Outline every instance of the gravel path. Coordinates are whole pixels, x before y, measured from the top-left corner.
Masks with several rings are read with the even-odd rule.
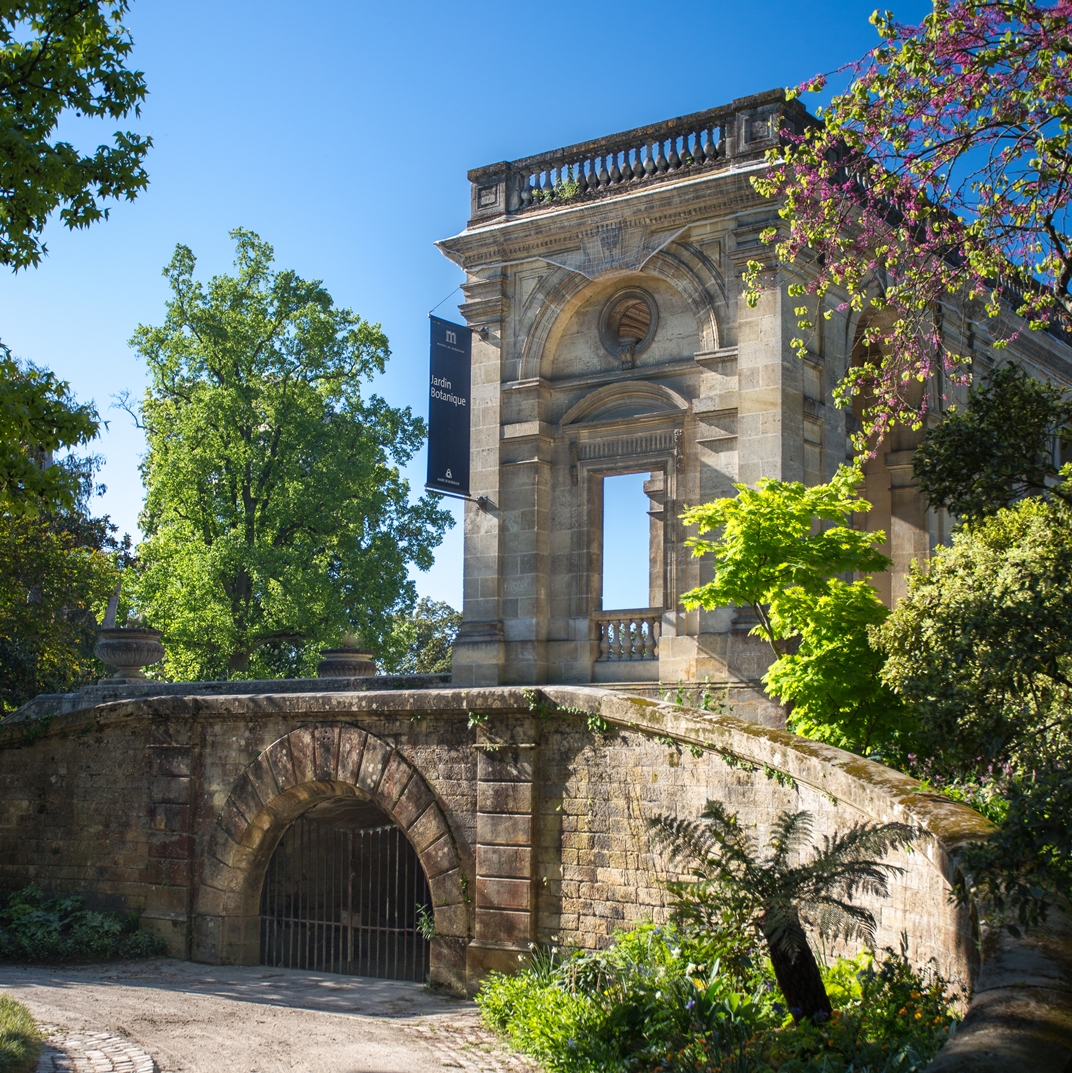
[[[30,968],[0,965],[0,989],[26,1005],[50,1034],[37,1073],[387,1073],[429,1073],[442,1067],[475,1073],[539,1073],[535,1064],[508,1051],[482,1027],[473,1003],[430,993],[417,984],[259,967],[213,967],[159,958],[151,961],[71,968]]]

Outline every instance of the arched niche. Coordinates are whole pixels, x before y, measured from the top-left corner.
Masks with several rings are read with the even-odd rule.
[[[195,904],[194,933],[195,960],[220,964],[257,964],[260,951],[260,894],[266,868],[283,834],[297,818],[320,803],[343,797],[360,797],[372,802],[397,824],[417,854],[431,889],[436,931],[431,953],[431,981],[458,988],[464,988],[464,950],[470,933],[461,862],[448,821],[423,776],[392,744],[352,724],[321,723],[299,728],[273,742],[242,772],[221,808],[209,839]]]
[[[516,328],[516,341],[521,350],[520,377],[556,379],[593,372],[605,372],[620,368],[615,356],[606,352],[600,341],[600,318],[607,301],[616,291],[634,288],[648,292],[656,301],[659,311],[659,328],[651,343],[637,359],[637,368],[691,357],[697,352],[717,349],[721,334],[711,293],[718,293],[717,281],[703,276],[684,260],[665,252],[653,258],[643,271],[622,273],[591,281],[580,275],[560,268],[546,274],[527,297]],[[570,357],[576,340],[582,351],[575,368]]]

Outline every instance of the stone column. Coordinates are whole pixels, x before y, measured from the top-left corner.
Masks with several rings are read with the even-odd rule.
[[[501,734],[498,727],[481,727],[478,734],[477,793],[477,827],[474,937],[467,950],[467,979],[470,992],[474,992],[488,971],[516,971],[519,957],[527,958],[535,933],[535,893],[534,884],[536,727],[533,718],[514,716]]]

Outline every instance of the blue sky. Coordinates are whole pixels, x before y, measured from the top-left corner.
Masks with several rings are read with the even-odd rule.
[[[461,275],[431,244],[464,228],[469,206],[468,168],[526,155],[704,108],[838,67],[877,43],[868,19],[875,0],[728,2],[577,4],[414,2],[135,0],[127,22],[135,40],[134,63],[145,71],[150,97],[131,129],[152,133],[155,144],[147,164],[152,185],[135,203],[115,206],[109,221],[73,234],[53,223],[45,233],[50,254],[39,268],[0,277],[0,336],[16,355],[55,370],[84,399],[94,398],[110,425],[96,447],[106,460],[107,493],[98,507],[135,536],[142,492],[136,465],[145,444],[127,416],[109,408],[112,395],[144,390],[144,369],[126,343],[138,323],[159,323],[168,291],[160,273],[178,241],[193,248],[204,276],[230,269],[229,229],[250,227],[275,246],[278,264],[324,282],[335,301],[384,326],[394,353],[387,372],[374,387],[391,402],[426,414],[427,312],[460,282]],[[461,606],[461,526],[449,533],[431,572],[416,575],[419,592]],[[69,137],[83,147],[105,140],[104,126],[72,126]],[[894,9],[906,21],[918,21],[928,7],[917,0]],[[415,492],[424,482],[424,456],[409,469]],[[455,295],[437,313],[458,320]]]

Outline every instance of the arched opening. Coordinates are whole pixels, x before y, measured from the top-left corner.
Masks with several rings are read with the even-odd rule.
[[[422,864],[402,829],[373,802],[355,797],[335,797],[321,802],[296,819],[283,835],[268,864],[261,891],[260,908],[261,963],[268,966],[423,982],[429,977],[430,943],[421,930],[421,923],[432,921],[432,896]]]

